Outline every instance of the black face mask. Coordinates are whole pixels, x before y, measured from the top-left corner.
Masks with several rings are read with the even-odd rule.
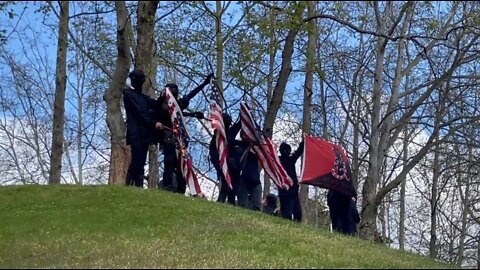
[[[225,127],[227,128],[230,127],[230,126],[232,122],[231,116],[229,114],[223,113],[222,115]]]
[[[133,70],[129,75],[132,87],[137,91],[140,92],[142,91],[142,87],[145,81],[145,76],[141,70]]]
[[[167,84],[165,87],[166,89],[167,87],[175,98],[176,99],[178,99],[179,91],[178,86],[175,84]]]
[[[226,127],[228,129],[230,127],[231,123],[231,121],[229,120],[224,120],[225,129]]]
[[[140,92],[142,91],[142,87],[144,83],[144,80],[131,80],[132,87],[136,90]]]
[[[291,150],[291,149],[290,145],[286,144],[287,143],[282,143],[280,146],[280,152],[282,156],[290,156]]]
[[[176,99],[178,99],[178,90],[174,90],[170,89],[170,90],[172,94],[175,98]]]

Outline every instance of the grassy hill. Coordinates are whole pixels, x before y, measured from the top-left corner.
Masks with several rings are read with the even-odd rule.
[[[394,250],[354,238],[347,237],[232,206],[182,196],[157,190],[142,190],[134,188],[105,186],[89,187],[67,186],[13,186],[0,188],[0,268],[213,268],[375,268],[444,268],[448,266],[417,255]]]

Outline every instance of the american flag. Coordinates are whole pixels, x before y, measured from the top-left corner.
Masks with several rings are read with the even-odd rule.
[[[169,111],[173,126],[173,132],[175,136],[176,140],[176,152],[180,170],[189,188],[191,195],[195,196],[196,195],[203,196],[198,180],[195,173],[194,173],[192,160],[190,155],[187,150],[187,144],[189,136],[184,124],[183,115],[178,104],[176,100],[169,89],[167,87],[166,92],[166,96],[169,108]]]
[[[260,130],[257,124],[254,120],[246,104],[242,101],[241,106],[241,111],[242,135],[244,139],[253,144],[252,148],[259,160],[261,165],[265,172],[272,180],[278,189],[289,189],[293,184],[292,179],[288,176],[279,159],[274,145],[270,138],[264,135]]]
[[[216,138],[215,142],[219,155],[219,161],[223,174],[230,189],[232,189],[231,179],[227,164],[228,152],[228,147],[227,138],[226,134],[225,127],[222,115],[222,108],[219,93],[217,87],[213,86],[212,91],[210,98],[210,114],[211,124],[215,134],[216,134]]]

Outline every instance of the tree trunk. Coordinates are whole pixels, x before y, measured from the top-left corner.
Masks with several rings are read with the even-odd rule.
[[[217,84],[222,98],[223,96],[223,65],[224,51],[222,27],[222,1],[216,1],[215,24],[215,28],[216,50],[216,72]]]
[[[154,145],[149,146],[149,171],[148,184],[148,188],[154,188],[158,187],[160,176],[159,171],[160,167],[159,158],[159,150],[158,143]],[[151,67],[151,74],[157,74],[158,64],[158,56],[154,54],[153,61]],[[151,82],[151,87],[153,90],[157,89],[157,84],[156,77],[155,75]]]
[[[222,5],[222,1],[215,1],[216,8],[214,13],[212,15],[215,21],[215,34],[216,56],[216,68],[215,73],[218,90],[220,94],[220,98],[222,101],[222,105],[224,105],[223,82],[223,66],[224,60],[223,62],[224,56],[224,39],[222,29],[222,16],[223,12]],[[222,182],[219,178],[218,181],[219,193],[221,188]]]
[[[477,237],[477,269],[480,269],[480,233]]]
[[[154,55],[153,51],[155,47],[154,40],[154,36],[155,16],[158,4],[158,1],[139,1],[139,4],[137,14],[137,40],[135,56],[135,68],[142,70],[145,74],[146,80],[143,86],[143,92],[148,95],[153,96],[154,90],[152,87],[152,81],[156,79],[156,74],[152,74],[152,67]]]
[[[378,207],[375,201],[376,194],[377,182],[380,176],[380,168],[379,159],[384,156],[379,151],[380,132],[378,128],[380,121],[382,85],[384,64],[385,49],[383,46],[383,38],[378,37],[377,43],[376,62],[372,100],[373,108],[371,122],[371,136],[369,142],[369,164],[367,176],[363,188],[362,197],[363,195],[362,216],[360,226],[360,236],[365,239],[374,240],[374,236],[376,231],[376,219],[377,215],[376,211]],[[379,26],[382,30],[384,28]]]
[[[158,187],[160,176],[159,171],[160,167],[159,158],[159,149],[158,144],[149,146],[149,171],[148,184],[148,188],[154,188]],[[157,89],[158,84],[157,83],[156,76],[158,68],[159,59],[157,54],[154,52],[151,68],[151,74],[154,74],[151,83],[151,87],[153,90],[153,92]],[[154,97],[155,93],[153,93]],[[152,50],[155,51],[157,50]]]
[[[156,80],[156,68],[153,64],[154,56],[154,50],[155,46],[154,39],[155,15],[159,1],[138,1],[137,20],[137,41],[135,55],[135,68],[143,71],[146,77],[146,80],[142,88],[143,93],[153,98],[155,97],[155,92],[153,87]],[[150,188],[155,187],[159,180],[159,176],[158,147],[155,145],[149,145],[149,164],[148,185]]]
[[[386,206],[386,202],[388,199],[386,198],[380,202],[378,209],[378,220],[380,224],[380,229],[379,227],[380,232],[380,236],[383,238],[386,238],[387,236],[387,230],[386,211],[387,213]],[[385,180],[386,176],[384,171],[380,179],[382,179],[381,184],[382,186],[385,185]],[[386,161],[383,162],[386,163]]]
[[[401,180],[402,182],[400,190],[400,200],[399,235],[399,246],[400,250],[405,250],[405,226],[406,194],[406,174]],[[403,169],[406,169],[408,161],[409,131],[408,126],[404,128],[403,149]],[[405,100],[404,102],[405,108],[409,108],[409,103],[408,96],[405,96]],[[408,89],[410,80],[409,76],[406,76],[406,82],[405,80],[406,89]],[[408,49],[407,51],[407,57],[408,55]]]
[[[353,133],[353,142],[352,165],[353,181],[354,187],[358,190],[359,181],[360,173],[360,158],[359,154],[360,136],[360,108],[361,98],[357,96],[356,101],[356,112],[355,123],[353,127],[354,128]],[[359,89],[361,89],[360,86]]]
[[[121,110],[121,104],[123,92],[131,61],[130,57],[128,36],[126,31],[126,27],[130,22],[125,1],[116,1],[115,3],[117,18],[117,58],[113,78],[109,87],[103,96],[107,106],[107,123],[111,137],[111,152],[109,174],[109,179],[107,183],[117,185],[125,183],[128,166],[130,162],[130,148],[126,144],[126,127]]]
[[[433,173],[431,191],[430,205],[431,209],[430,222],[431,222],[430,233],[430,240],[429,245],[430,257],[437,259],[437,233],[436,235],[437,227],[437,217],[438,195],[437,193],[438,189],[438,183],[440,175],[439,155],[440,147],[438,143],[439,136],[437,132],[436,138],[436,142],[434,148],[434,154]],[[437,116],[435,120],[435,125],[434,129],[438,131],[440,124],[440,120],[437,112]]]
[[[465,242],[467,231],[468,212],[468,208],[470,203],[470,177],[472,174],[471,170],[471,166],[468,166],[467,175],[463,178],[465,182],[465,195],[463,201],[462,199],[463,205],[462,215],[461,222],[461,231],[458,250],[458,254],[456,263],[459,268],[461,268],[464,258]],[[469,149],[468,154],[468,164],[474,164],[473,149],[472,144],[469,144],[468,149]],[[461,173],[460,158],[457,166],[458,181],[460,192],[462,187],[462,178]],[[457,149],[457,156],[460,157],[459,151]],[[456,148],[458,149],[458,145]]]
[[[315,55],[315,50],[317,38],[317,20],[312,20],[308,22],[308,39],[306,55],[305,78],[304,92],[304,96],[303,117],[302,130],[304,135],[311,135],[311,107],[313,91],[313,87]],[[302,222],[307,223],[308,219],[307,211],[309,210],[309,202],[308,197],[309,185],[302,185],[300,188],[300,197],[303,215],[302,214],[303,218]],[[307,1],[308,16],[312,16],[315,12],[316,1]]]
[[[466,236],[467,232],[467,223],[468,213],[467,209],[469,202],[469,184],[467,183],[465,194],[465,201],[463,206],[461,222],[461,227],[460,238],[459,243],[457,260],[456,262],[458,267],[461,268],[464,259],[465,243]]]
[[[274,74],[273,74],[275,66],[276,46],[277,42],[275,32],[275,21],[276,15],[275,10],[272,10],[270,14],[270,18],[269,18],[272,28],[269,33],[270,34],[269,39],[270,37],[269,50],[269,69],[267,85],[267,103],[269,103],[272,98],[274,87],[273,89]],[[267,174],[264,174],[264,186],[263,193],[264,197],[270,193],[271,183],[270,179]],[[273,4],[275,5],[275,1]]]
[[[406,197],[406,175],[402,178],[402,182],[400,192],[400,201],[399,234],[399,246],[400,250],[404,250],[405,248],[405,219]],[[405,129],[404,135],[403,146],[403,167],[405,168],[408,161],[408,129]]]
[[[299,20],[305,8],[305,2],[299,2],[296,6],[295,11],[291,19],[292,24],[285,41],[284,48],[282,52],[282,58],[281,69],[278,77],[277,82],[272,95],[272,99],[269,101],[266,114],[264,126],[264,131],[268,131],[268,135],[273,133],[273,125],[275,121],[279,108],[283,101],[283,97],[292,67],[291,63],[294,49],[294,43],[298,32],[302,24],[301,20]]]
[[[291,20],[292,24],[287,36],[282,53],[282,60],[280,72],[274,89],[271,95],[271,98],[268,102],[263,129],[269,137],[272,137],[273,131],[273,126],[279,109],[281,105],[288,80],[292,67],[291,65],[295,39],[303,22],[299,19],[303,13],[305,6],[305,2],[301,2],[295,5],[295,11],[290,20]]]
[[[60,1],[60,12],[59,31],[57,52],[56,75],[56,85],[54,107],[53,122],[52,145],[52,150],[50,160],[49,184],[60,184],[62,169],[62,161],[64,142],[65,110],[66,80],[67,80],[66,67],[68,44],[69,3],[70,1]]]
[[[369,167],[363,190],[363,200],[362,213],[372,213],[373,208],[379,208],[373,205],[380,203],[383,198],[378,198],[377,193],[377,184],[381,176],[381,165],[387,153],[389,146],[390,131],[393,124],[393,113],[387,114],[382,120],[382,97],[385,50],[388,40],[382,37],[377,37],[376,50],[376,62],[372,100],[373,106],[371,124],[371,134],[369,144]],[[388,105],[387,112],[393,112],[396,110],[400,95],[400,84],[403,77],[403,66],[406,40],[402,39],[398,43],[398,55],[396,63],[395,76],[393,80],[392,91]],[[360,236],[365,239],[373,240],[376,230],[376,214],[370,215],[362,216],[360,227]],[[378,9],[378,2],[374,3],[377,25],[377,32],[382,33],[386,33],[385,23],[391,12],[391,2],[388,2],[385,14],[382,18]],[[407,10],[407,17],[403,23],[401,34],[405,35],[409,28],[409,22],[413,13],[411,9],[407,9],[412,3],[408,1],[401,10]],[[399,23],[404,15],[401,11],[397,20]],[[396,28],[397,23],[391,27],[390,32]]]
[[[82,143],[82,139],[84,135],[84,122],[83,117],[84,113],[83,110],[84,104],[83,100],[84,94],[86,74],[86,65],[85,61],[81,61],[81,55],[77,55],[77,63],[81,63],[81,76],[79,76],[77,83],[78,87],[77,104],[77,113],[78,117],[77,132],[77,159],[78,181],[78,185],[83,185],[83,160]]]
[[[82,144],[82,140],[84,132],[83,129],[84,128],[83,121],[83,99],[82,101],[83,93],[83,89],[82,91],[82,95],[78,97],[78,100],[77,104],[78,108],[78,116],[77,137],[77,159],[78,179],[78,183],[79,185],[83,185],[83,165]],[[82,90],[84,84],[82,82]],[[84,76],[82,79],[84,80]]]
[[[76,174],[74,170],[74,168],[70,154],[68,142],[65,139],[64,141],[64,153],[67,160],[68,166],[70,170],[70,173],[73,178],[75,184],[79,184],[79,181]]]

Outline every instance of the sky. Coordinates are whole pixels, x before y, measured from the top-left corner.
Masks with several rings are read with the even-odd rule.
[[[7,29],[7,36],[14,29],[21,30],[28,34],[28,39],[35,40],[37,44],[46,58],[47,62],[50,67],[55,67],[55,62],[57,38],[54,30],[57,26],[57,20],[52,13],[45,22],[42,17],[34,10],[40,5],[26,1],[13,7],[15,13],[20,15],[9,20],[7,12],[0,14],[0,29]],[[28,58],[36,57],[29,50],[23,51],[18,34],[11,34],[6,44],[3,45],[5,49],[13,53],[16,58],[26,62]],[[273,137],[273,141],[278,144],[284,140],[290,143],[295,150],[302,135],[297,133],[293,136],[280,132],[276,132]],[[412,184],[407,185],[407,195],[412,208],[421,208],[419,190]],[[292,129],[297,129],[293,120],[302,118],[280,112],[279,117],[282,118],[275,122],[275,126],[288,127]],[[203,189],[209,198],[215,198],[214,185],[210,181],[201,179]],[[289,89],[302,89],[303,80],[292,81],[289,85]],[[291,102],[299,102],[298,96],[290,93],[285,100]],[[417,142],[422,142],[427,138],[427,134],[421,132]],[[296,163],[297,169],[297,174],[300,174],[301,160]],[[3,65],[0,65],[0,73],[8,72]],[[98,163],[105,161],[98,156]],[[52,85],[54,85],[54,78],[50,77]],[[259,124],[263,123],[262,119],[257,119]],[[276,193],[276,189],[272,187],[271,192]],[[212,167],[210,175],[215,175]],[[76,160],[74,152],[71,159]],[[426,227],[429,223],[421,223]],[[71,8],[71,14],[76,12]],[[90,163],[95,163],[95,157]],[[52,29],[49,29],[44,25],[46,24]],[[413,178],[418,177],[414,175],[409,176]],[[416,224],[410,224],[412,228]],[[24,10],[25,5],[28,8]]]
[[[29,39],[34,39],[39,47],[43,50],[47,63],[51,67],[55,67],[55,62],[57,38],[56,31],[58,20],[52,12],[47,17],[35,12],[41,5],[31,2],[24,2],[24,3],[12,6],[14,12],[19,15],[11,19],[7,19],[5,14],[0,15],[1,22],[0,26],[10,29],[14,28],[18,30],[26,31]],[[292,137],[290,133],[282,134],[279,127],[290,127],[286,130],[299,130],[295,123],[299,119],[299,115],[288,114],[284,115],[284,111],[280,110],[279,115],[283,120],[277,121],[274,129],[278,131],[274,134],[273,141],[278,144],[284,140],[290,143],[294,149],[300,141],[301,134],[296,134]],[[17,34],[12,34],[5,45],[7,49],[15,54],[17,59],[23,59],[25,62],[27,58],[35,57],[30,50],[22,51],[21,47],[20,38]],[[290,80],[288,89],[302,89],[303,81],[301,77],[299,80]],[[285,102],[298,102],[298,95],[292,95],[292,91],[287,91]],[[67,111],[72,110],[71,103],[67,102]],[[70,11],[71,16],[76,12],[72,7]],[[256,119],[261,126],[263,119]],[[300,169],[300,161],[296,164]],[[75,153],[73,153],[73,158],[75,161]],[[206,133],[201,131],[204,137]],[[233,4],[230,9],[235,8]],[[298,168],[297,173],[301,173]],[[50,79],[55,80],[52,76]],[[54,85],[54,81],[50,82]]]

